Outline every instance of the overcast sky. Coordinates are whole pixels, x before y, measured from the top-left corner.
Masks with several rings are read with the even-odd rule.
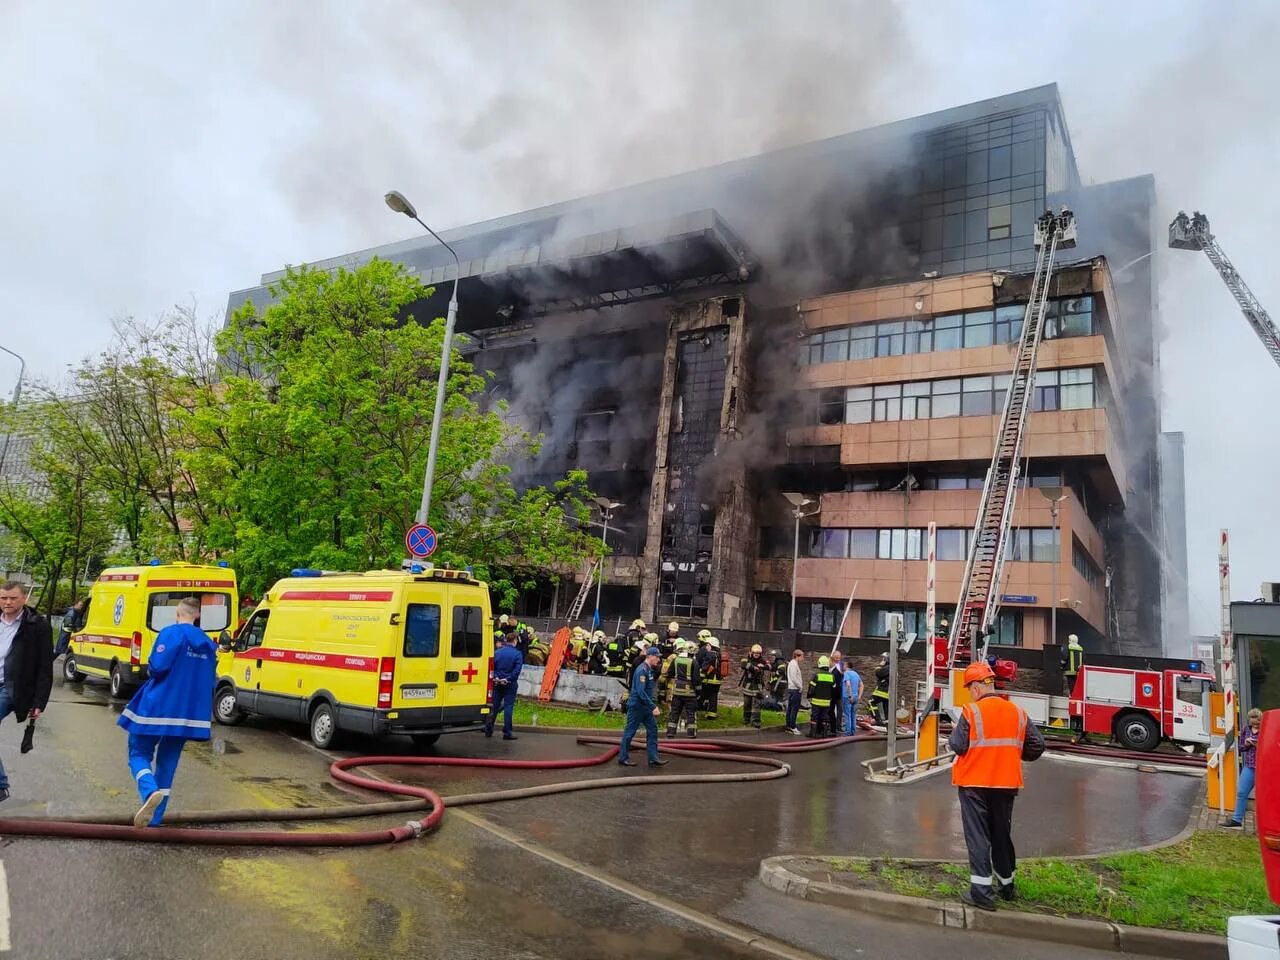
[[[1280,82],[1280,5],[1266,2],[1042,2],[904,3],[604,2],[241,2],[195,3],[0,0],[0,296],[0,343],[26,357],[29,373],[47,379],[106,344],[115,315],[155,316],[177,301],[220,313],[229,291],[255,285],[263,272],[413,235],[381,202],[387,188],[401,188],[437,229],[1050,82],[1059,83],[1082,177],[1098,181],[1150,172],[1156,176],[1162,224],[1181,207],[1205,209],[1221,242],[1260,299],[1280,315],[1280,273],[1275,267],[1280,123],[1273,105]],[[1197,633],[1218,630],[1216,556],[1219,527],[1233,533],[1233,595],[1252,600],[1262,580],[1280,579],[1275,411],[1280,410],[1280,376],[1203,255],[1160,251],[1160,302],[1169,333],[1162,346],[1164,427],[1186,432],[1191,616]],[[12,390],[18,364],[0,354],[0,389]]]

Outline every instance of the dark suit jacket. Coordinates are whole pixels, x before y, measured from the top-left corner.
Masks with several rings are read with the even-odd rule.
[[[51,692],[53,656],[52,633],[49,621],[30,606],[22,609],[22,619],[4,663],[4,683],[10,694],[12,708],[18,722],[24,721],[32,708],[45,709]]]

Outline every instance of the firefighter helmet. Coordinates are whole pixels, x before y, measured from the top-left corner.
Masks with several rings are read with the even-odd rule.
[[[707,629],[698,630],[697,636],[698,642],[706,642],[711,636],[711,632]]]
[[[830,668],[830,659],[824,655],[818,658],[817,665],[819,669]]]
[[[762,654],[763,650],[762,646],[759,644],[753,644],[750,650],[750,654]]]
[[[592,639],[597,640],[602,640],[606,639],[606,635],[603,630],[598,629],[592,635]]]
[[[668,624],[667,629],[668,633],[678,633],[680,629],[679,622],[673,621]]]
[[[719,639],[713,636],[708,636],[706,640],[707,644],[713,648],[718,650],[720,646],[720,642]]]
[[[963,682],[966,687],[971,684],[977,682],[981,682],[994,680],[995,675],[990,666],[984,662],[970,664],[964,671]]]
[[[637,618],[631,622],[631,629],[644,630],[646,626],[645,622],[642,618]]]
[[[657,642],[658,638],[657,634],[651,631],[645,633],[643,639],[645,641],[650,645]]]

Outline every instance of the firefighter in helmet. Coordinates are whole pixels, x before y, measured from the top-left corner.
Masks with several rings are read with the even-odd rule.
[[[684,717],[687,737],[696,738],[697,726],[697,704],[701,680],[692,644],[681,639],[670,661],[670,681],[672,692],[671,710],[668,717],[666,734],[669,738],[677,736],[679,721]]]
[[[875,671],[876,685],[871,695],[871,703],[873,714],[877,723],[881,725],[887,725],[890,712],[889,706],[890,702],[889,683],[890,676],[889,655],[887,652],[881,655],[880,662]]]
[[[750,649],[749,655],[741,661],[741,674],[739,685],[743,698],[743,718],[745,723],[757,729],[761,728],[761,705],[769,684],[769,665],[764,657],[762,646],[755,643]]]
[[[1076,679],[1084,660],[1084,650],[1077,635],[1073,633],[1068,635],[1068,642],[1061,656],[1061,664],[1063,672],[1066,694],[1071,695],[1074,689]]]
[[[635,646],[638,641],[642,640],[646,632],[646,625],[644,620],[640,618],[635,618],[626,633],[626,646],[629,648]]]
[[[605,675],[607,658],[606,651],[608,640],[603,630],[596,630],[589,640],[586,672],[593,675]]]
[[[625,681],[628,676],[629,658],[628,649],[629,645],[625,636],[621,635],[616,635],[606,643],[604,651],[605,675]]]
[[[697,658],[701,672],[701,700],[707,719],[717,718],[718,700],[721,683],[721,655],[719,639],[707,633],[704,646]]]

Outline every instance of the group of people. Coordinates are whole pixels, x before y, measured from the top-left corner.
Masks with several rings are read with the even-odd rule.
[[[857,714],[863,691],[863,678],[852,665],[846,666],[839,650],[818,657],[815,673],[805,686],[802,665],[806,655],[803,650],[796,649],[783,670],[776,659],[773,668],[776,685],[785,684],[785,729],[794,735],[802,735],[798,720],[804,697],[808,698],[810,711],[808,729],[809,737],[852,735],[857,731]],[[873,706],[882,694],[887,704],[887,656],[880,666],[884,669],[883,692],[881,688],[880,669],[877,669],[877,687],[872,694]]]

